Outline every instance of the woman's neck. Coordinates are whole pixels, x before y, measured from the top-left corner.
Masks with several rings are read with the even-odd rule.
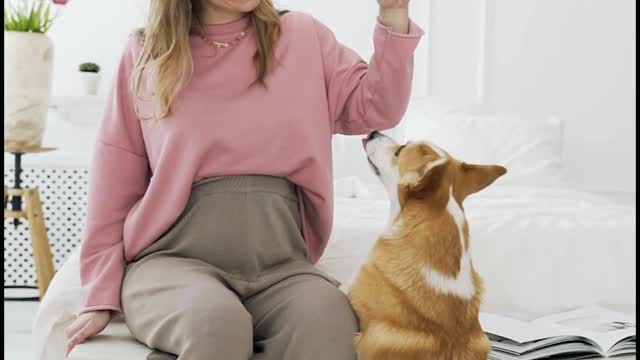
[[[239,12],[233,12],[225,11],[216,7],[210,5],[204,7],[199,17],[201,22],[206,25],[210,25],[223,24],[233,22],[245,16],[245,13]]]

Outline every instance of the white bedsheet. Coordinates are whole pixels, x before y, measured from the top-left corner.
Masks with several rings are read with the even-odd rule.
[[[573,307],[596,303],[630,310],[635,307],[635,207],[618,205],[604,198],[586,193],[564,189],[495,186],[468,199],[465,207],[471,230],[471,244],[475,265],[485,280],[486,290],[484,310],[503,314],[533,316],[565,310]],[[336,198],[334,230],[328,249],[318,266],[342,282],[348,283],[388,220],[388,204],[386,200],[356,199]],[[46,359],[62,359],[63,339],[62,330],[82,304],[83,293],[80,287],[77,252],[75,253],[57,274],[42,304],[34,326],[34,344],[37,354],[47,354]]]
[[[630,310],[635,307],[635,207],[621,205],[601,196],[570,189],[516,186],[494,186],[469,198],[464,205],[470,227],[472,252],[475,265],[485,281],[486,290],[484,310],[493,312],[536,316],[594,303]],[[337,199],[335,213],[335,230],[327,252],[320,263],[321,267],[342,281],[349,281],[352,274],[366,257],[369,248],[388,220],[388,203],[382,200]]]

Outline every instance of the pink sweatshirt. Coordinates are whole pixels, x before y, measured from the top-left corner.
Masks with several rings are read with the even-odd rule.
[[[339,43],[329,29],[310,16],[294,12],[283,16],[283,32],[276,51],[278,65],[268,74],[268,89],[253,85],[257,74],[252,60],[256,47],[253,32],[230,48],[216,50],[195,35],[191,39],[194,68],[192,79],[173,104],[171,115],[159,122],[141,122],[134,110],[130,79],[139,47],[133,38],[121,58],[100,127],[91,172],[86,229],[81,249],[81,280],[88,293],[83,312],[108,309],[121,312],[120,295],[125,265],[163,234],[174,222],[186,206],[193,183],[212,176],[258,174],[284,177],[298,186],[304,234],[311,262],[315,263],[323,253],[331,232],[333,212],[331,139],[333,134],[362,134],[395,126],[404,114],[409,101],[413,70],[413,53],[424,32],[412,23],[408,35],[394,33],[380,24],[374,30],[375,53],[369,65],[353,51]],[[207,26],[208,36],[217,41],[229,41],[247,26],[247,18],[232,23]],[[144,117],[150,117],[152,106],[146,94],[140,101],[140,111]]]

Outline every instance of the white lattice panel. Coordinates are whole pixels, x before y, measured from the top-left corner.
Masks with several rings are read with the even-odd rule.
[[[86,199],[88,184],[88,171],[84,169],[62,168],[25,168],[22,174],[23,187],[39,187],[45,215],[45,220],[54,258],[54,265],[57,269],[65,261],[67,256],[80,244],[86,212]],[[21,224],[16,228],[11,219],[4,221],[4,286],[32,286],[36,284],[35,270],[33,264],[31,246],[27,222],[21,220]],[[12,168],[4,168],[4,184],[12,187],[14,173]]]

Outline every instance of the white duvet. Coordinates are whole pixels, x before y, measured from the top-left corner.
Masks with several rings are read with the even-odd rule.
[[[500,313],[519,313],[531,316],[546,314],[582,305],[595,303],[628,309],[635,307],[635,207],[620,205],[600,196],[568,189],[518,186],[493,186],[467,199],[465,209],[470,226],[472,251],[475,265],[485,281],[486,290],[484,310]],[[351,275],[365,258],[373,241],[386,224],[388,213],[388,202],[380,200],[336,199],[335,230],[327,252],[319,265],[342,281],[349,281]]]
[[[504,314],[526,314],[530,316],[549,313],[594,303],[628,309],[635,308],[635,207],[623,206],[601,197],[582,192],[557,188],[539,188],[512,186],[494,186],[468,199],[465,208],[470,225],[472,250],[475,266],[485,280],[486,290],[484,310]],[[348,283],[386,223],[388,215],[388,202],[380,199],[337,198],[335,209],[334,230],[330,244],[319,266],[342,282]],[[57,274],[42,304],[34,326],[35,350],[40,359],[46,353],[48,359],[61,359],[64,340],[62,330],[82,304],[83,293],[80,287],[77,252],[75,253]]]

